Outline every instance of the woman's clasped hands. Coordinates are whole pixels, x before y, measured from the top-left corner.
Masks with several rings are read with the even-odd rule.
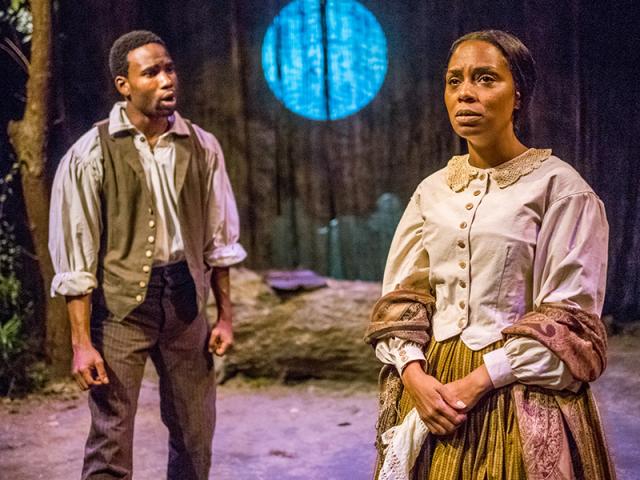
[[[420,362],[411,362],[404,369],[402,375],[403,382],[413,399],[418,413],[430,432],[435,435],[449,435],[466,420],[467,414],[487,392],[494,388],[485,366],[481,366],[463,378],[447,384],[443,384],[433,377],[424,372]]]

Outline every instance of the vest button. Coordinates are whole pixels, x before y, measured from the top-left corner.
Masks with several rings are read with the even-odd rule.
[[[139,284],[140,287],[142,288],[146,287],[146,282],[144,281],[140,281]]]
[[[148,238],[148,242],[150,243],[154,243],[155,239],[155,237],[151,235]]]
[[[137,295],[135,298],[138,303],[142,302],[143,298],[143,296],[141,295]]]
[[[143,272],[147,273],[151,270],[150,269],[149,265],[143,265],[144,266],[142,268]]]
[[[154,228],[155,226],[155,221],[151,220],[148,223],[148,224],[150,228]]]
[[[145,254],[147,258],[151,258],[153,254],[154,253],[150,250],[146,250],[145,253]]]

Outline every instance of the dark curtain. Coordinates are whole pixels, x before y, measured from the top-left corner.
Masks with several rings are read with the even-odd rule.
[[[181,76],[181,112],[215,134],[221,142],[239,206],[243,228],[242,240],[250,255],[249,265],[255,268],[303,266],[352,278],[368,278],[380,268],[364,270],[358,265],[374,256],[377,267],[384,262],[384,252],[373,253],[366,238],[336,241],[331,219],[337,219],[357,233],[370,232],[380,215],[379,199],[383,193],[395,194],[403,205],[421,179],[443,166],[452,154],[460,153],[464,147],[450,129],[442,99],[444,63],[450,43],[464,32],[493,27],[513,32],[530,47],[538,63],[539,84],[522,137],[526,145],[552,148],[555,154],[574,165],[606,203],[611,232],[607,311],[621,321],[637,318],[640,311],[640,204],[636,164],[639,152],[640,117],[636,111],[640,92],[637,24],[640,16],[635,2],[541,1],[418,0],[361,1],[377,18],[387,36],[389,65],[386,79],[376,98],[357,114],[334,122],[309,121],[288,111],[271,93],[261,70],[261,41],[271,21],[287,2],[272,0],[195,1],[61,0],[58,15],[58,82],[64,121],[59,124],[53,145],[59,155],[95,121],[106,116],[116,96],[107,75],[106,57],[110,43],[120,34],[134,28],[147,28],[157,32],[167,41]],[[365,219],[368,230],[358,227]]]

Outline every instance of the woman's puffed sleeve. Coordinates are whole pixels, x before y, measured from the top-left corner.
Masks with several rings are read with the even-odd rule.
[[[552,204],[545,215],[539,232],[534,265],[534,308],[539,308],[542,304],[574,307],[599,316],[602,310],[606,281],[608,238],[608,225],[603,204],[593,192],[582,192],[563,197]],[[565,363],[550,350],[535,339],[519,336],[509,338],[503,347],[484,356],[485,364],[496,387],[516,381],[531,385],[537,385],[556,390],[566,389],[575,390],[581,385],[572,376]]]
[[[492,351],[484,355],[483,360],[495,389],[517,381],[524,384],[541,386],[553,390],[561,390],[568,389],[576,392],[581,383],[574,379],[566,365],[553,352],[536,340],[528,337],[521,336],[508,338],[503,347]]]
[[[422,243],[422,237],[424,218],[420,210],[420,194],[418,189],[412,197],[398,225],[392,241],[387,259],[382,286],[382,295],[385,295],[400,285],[405,288],[430,291],[429,278],[429,257]]]
[[[386,264],[381,295],[385,295],[400,285],[412,289],[425,289],[430,292],[428,277],[429,273],[429,262],[428,255],[422,244],[422,228],[424,220],[419,205],[420,194],[417,190],[412,197],[399,223],[393,238]],[[381,362],[394,365],[400,374],[409,362],[416,361],[425,362],[424,354],[419,344],[393,337],[381,340],[376,345],[375,355]]]
[[[376,344],[375,353],[376,357],[383,363],[395,366],[400,376],[405,368],[411,361],[418,361],[425,364],[425,356],[419,344],[403,339],[394,337],[379,340]]]
[[[593,192],[584,192],[566,196],[553,203],[545,214],[538,238],[533,272],[534,308],[538,308],[543,304],[556,304],[578,308],[588,313],[600,316],[602,311],[606,284],[609,228],[603,204]]]

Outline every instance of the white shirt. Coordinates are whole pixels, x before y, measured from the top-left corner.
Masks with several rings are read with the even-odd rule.
[[[51,285],[51,294],[75,296],[91,292],[97,285],[96,275],[102,226],[100,194],[103,177],[102,152],[97,128],[93,127],[72,146],[61,160],[53,183],[51,205],[49,247],[56,274]],[[109,134],[127,130],[134,131],[133,142],[144,170],[147,185],[153,197],[156,213],[156,229],[154,266],[184,260],[183,235],[177,213],[177,197],[174,179],[175,163],[174,135],[190,135],[189,130],[183,118],[177,112],[170,118],[170,129],[160,136],[153,150],[144,136],[133,126],[126,115],[124,101],[114,104],[109,116]],[[239,221],[235,201],[226,171],[222,151],[215,137],[197,126],[192,126],[208,158],[207,164],[211,166],[211,189],[216,201],[210,202],[209,226],[210,239],[205,248],[205,262],[210,266],[228,266],[241,261],[247,256],[239,241]]]
[[[430,291],[436,299],[436,310],[432,319],[433,337],[438,342],[458,335],[471,350],[479,350],[502,338],[501,331],[522,316],[543,304],[562,304],[600,315],[604,298],[607,260],[608,226],[602,202],[574,169],[547,150],[531,150],[495,168],[482,170],[468,164],[468,155],[453,157],[447,166],[425,179],[413,195],[394,236],[385,272],[382,294],[386,294],[398,285]],[[535,340],[519,337],[507,341],[503,347],[483,356],[495,387],[517,380],[559,389],[576,386],[565,366],[552,352]],[[396,364],[400,370],[410,361],[425,358],[418,345],[392,339],[378,344],[377,354],[383,362]]]

